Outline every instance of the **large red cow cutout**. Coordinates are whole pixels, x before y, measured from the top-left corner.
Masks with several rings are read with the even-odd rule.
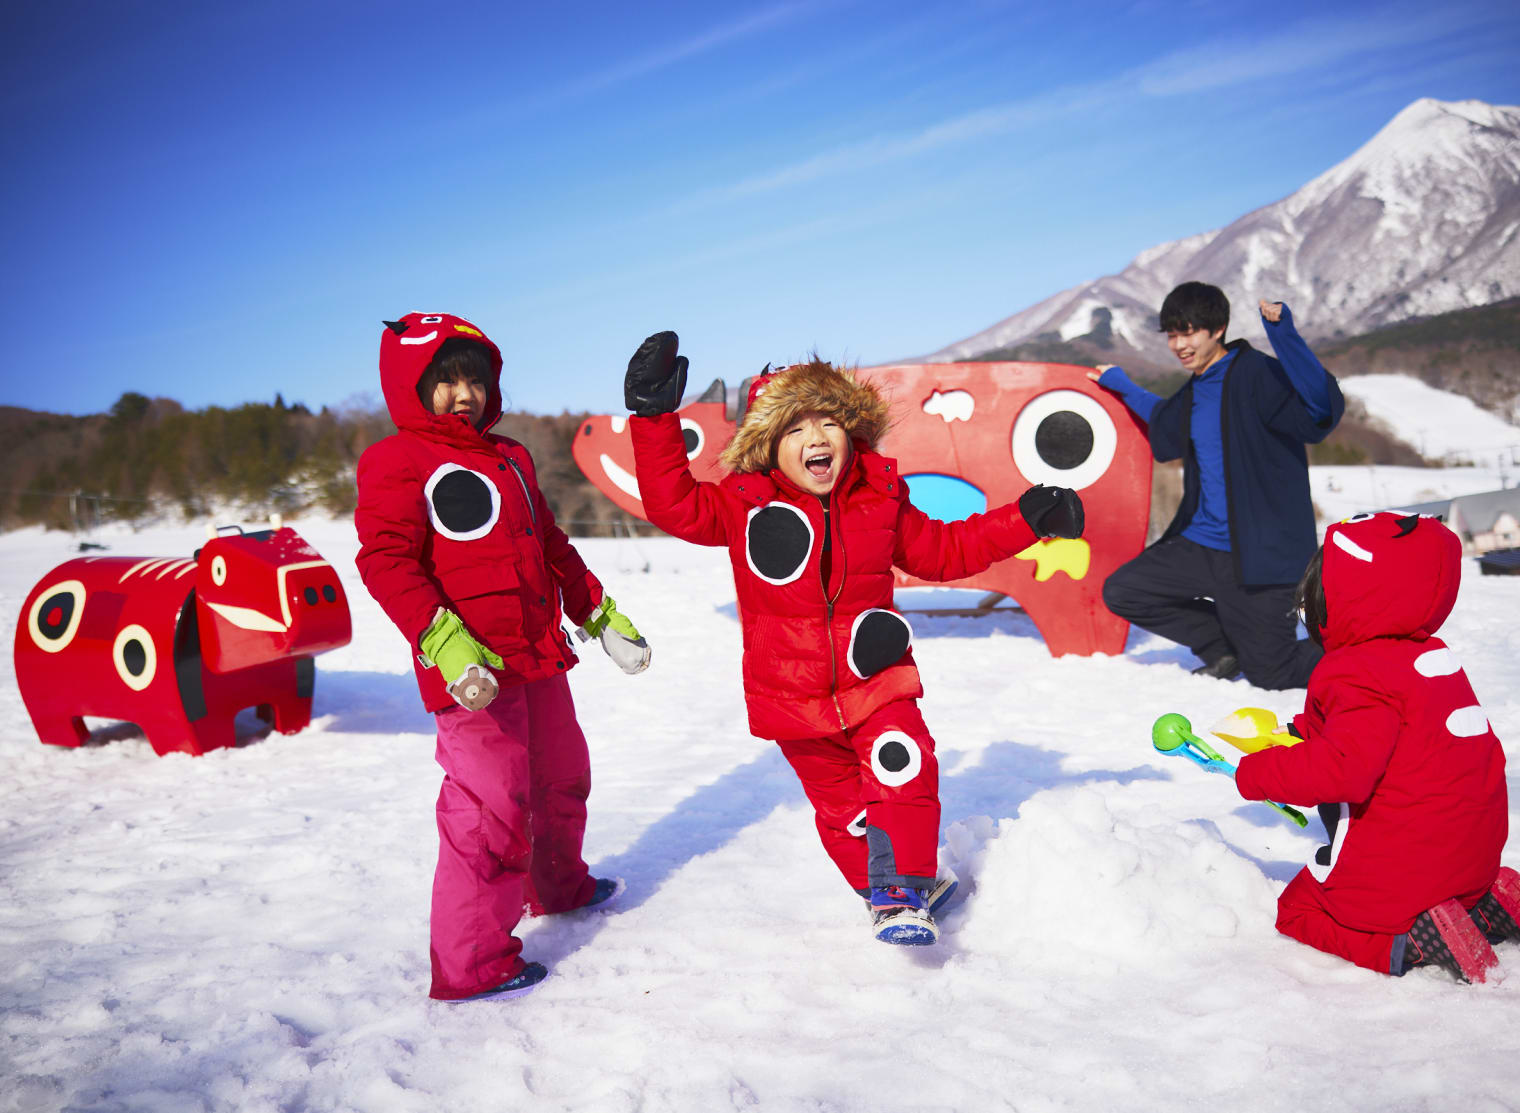
[[[315,674],[313,655],[349,643],[352,623],[344,590],[334,568],[291,528],[213,536],[192,558],[82,557],[60,564],[37,583],[21,608],[15,639],[15,669],[22,697],[42,743],[74,747],[89,739],[83,716],[131,721],[140,727],[157,753],[186,752],[194,756],[235,742],[234,718],[241,709],[254,706],[281,733],[294,733],[309,725]]]
[[[1016,499],[1032,483],[1045,483],[1078,489],[1086,509],[1086,533],[1081,541],[1048,540],[955,585],[1010,596],[1031,616],[1052,654],[1123,653],[1128,624],[1108,611],[1100,598],[1103,579],[1143,548],[1148,523],[1152,461],[1144,428],[1121,402],[1088,380],[1086,367],[1050,363],[986,362],[894,365],[858,369],[857,375],[876,384],[892,403],[893,425],[879,447],[884,454],[896,457],[914,503],[933,517],[953,519]],[[631,448],[623,416],[589,417],[574,440],[573,456],[590,481],[624,510],[643,518]],[[717,380],[701,397],[679,410],[693,474],[699,480],[721,479],[717,458],[736,426],[724,407],[724,384]],[[900,587],[923,583],[898,572]]]

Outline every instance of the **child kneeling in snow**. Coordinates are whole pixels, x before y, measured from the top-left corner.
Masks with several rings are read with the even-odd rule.
[[[1319,804],[1332,840],[1292,881],[1278,900],[1278,931],[1374,971],[1400,976],[1414,966],[1436,964],[1463,980],[1482,980],[1495,959],[1489,943],[1520,938],[1520,873],[1498,865],[1508,832],[1504,753],[1456,657],[1435,634],[1455,603],[1461,575],[1461,542],[1437,518],[1381,512],[1332,525],[1299,586],[1299,603],[1308,632],[1326,651],[1309,680],[1306,707],[1292,725],[1301,742],[1276,745],[1242,758],[1235,782],[1244,798]]]
[[[815,810],[818,836],[850,886],[870,903],[875,938],[896,944],[931,944],[938,938],[931,909],[948,896],[950,878],[936,883],[940,809],[934,744],[916,704],[923,691],[910,649],[911,628],[893,609],[893,565],[925,580],[944,581],[974,574],[1048,536],[1078,537],[1083,527],[1081,502],[1073,490],[1035,486],[1013,503],[953,524],[931,519],[913,506],[895,462],[872,451],[888,426],[888,405],[873,386],[817,358],[756,379],[737,431],[720,458],[731,474],[719,484],[699,483],[690,474],[678,409],[688,370],[672,331],[648,337],[630,361],[624,386],[639,489],[650,522],[685,541],[729,548],[744,642],[743,680],[751,733],[777,741]]]
[[[537,485],[531,457],[517,441],[487,431],[501,414],[500,351],[478,328],[456,316],[408,314],[381,334],[380,375],[388,410],[399,431],[365,450],[358,467],[358,567],[366,587],[410,642],[422,701],[436,716],[438,761],[445,773],[436,808],[440,841],[431,912],[432,998],[450,1000],[527,991],[547,974],[543,964],[523,962],[514,929],[525,908],[534,915],[557,913],[604,902],[618,890],[616,880],[592,878],[581,854],[590,784],[589,756],[565,675],[577,658],[560,624],[564,612],[594,635],[627,673],[643,670],[650,651],[557,525]]]

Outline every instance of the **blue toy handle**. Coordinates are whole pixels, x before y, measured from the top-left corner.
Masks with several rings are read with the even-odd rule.
[[[1221,756],[1193,733],[1191,725],[1185,717],[1175,713],[1169,713],[1158,718],[1152,728],[1152,743],[1158,751],[1183,756],[1205,770],[1235,779],[1236,767]],[[1268,800],[1262,802],[1290,818],[1300,827],[1307,827],[1307,817],[1293,807]]]
[[[1208,756],[1192,742],[1185,739],[1182,744],[1175,751],[1206,770],[1233,778],[1236,772],[1236,767],[1222,758],[1215,756]]]

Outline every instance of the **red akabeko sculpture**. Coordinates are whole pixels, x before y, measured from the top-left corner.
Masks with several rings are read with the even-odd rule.
[[[932,364],[901,364],[857,369],[858,376],[876,383],[892,402],[894,424],[879,448],[897,459],[915,505],[932,516],[950,521],[1016,499],[1030,484],[1043,483],[1078,489],[1086,509],[1086,533],[1082,540],[1048,539],[978,575],[952,584],[1010,596],[1031,616],[1052,654],[1123,653],[1128,624],[1108,611],[1100,598],[1103,579],[1143,548],[1148,523],[1152,461],[1144,428],[1125,406],[1087,378],[1088,367],[1019,361]],[[572,448],[576,462],[594,485],[626,511],[644,518],[624,416],[596,416],[584,422]],[[737,425],[725,403],[725,385],[719,381],[679,411],[692,471],[698,481],[723,477],[716,460]],[[899,586],[917,586],[922,582],[898,573]]]
[[[275,523],[270,529],[213,536],[192,558],[92,556],[65,561],[41,579],[22,605],[15,640],[15,669],[22,698],[42,743],[75,747],[90,737],[82,716],[129,721],[140,727],[157,753],[185,752],[194,755],[234,744],[234,716],[252,706],[281,733],[295,733],[310,723],[315,671],[313,655],[349,643],[352,624],[345,592],[333,567],[293,530]]]

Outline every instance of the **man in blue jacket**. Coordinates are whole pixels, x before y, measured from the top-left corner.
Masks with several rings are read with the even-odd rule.
[[[1116,394],[1148,425],[1151,448],[1157,461],[1183,459],[1183,495],[1176,516],[1158,541],[1114,572],[1103,585],[1105,605],[1132,624],[1187,646],[1204,662],[1195,672],[1228,679],[1241,671],[1253,685],[1270,689],[1304,687],[1322,651],[1309,640],[1298,638],[1293,589],[1318,546],[1305,446],[1325,439],[1341,418],[1345,405],[1339,386],[1295,330],[1287,305],[1261,301],[1261,313],[1276,359],[1254,350],[1245,340],[1223,341],[1231,307],[1219,287],[1188,281],[1170,291],[1160,311],[1160,324],[1170,348],[1192,377],[1166,400],[1133,383],[1119,366],[1088,376]]]

